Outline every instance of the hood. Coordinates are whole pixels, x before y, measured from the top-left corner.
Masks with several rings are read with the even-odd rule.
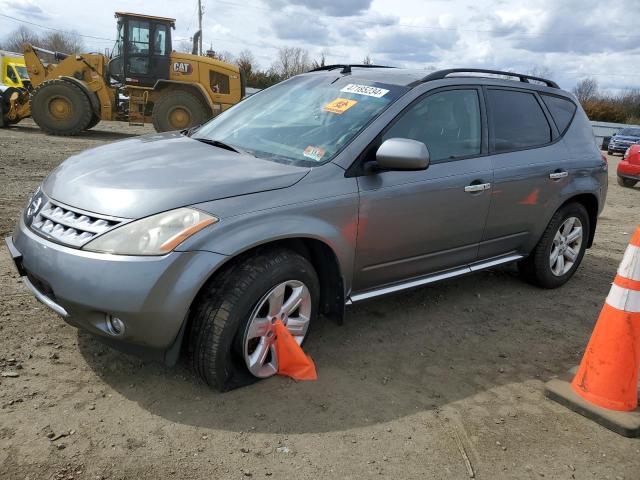
[[[636,136],[629,136],[615,135],[615,136],[611,138],[617,141],[625,141],[636,142],[640,141],[640,137]]]
[[[100,214],[133,219],[172,209],[197,203],[270,190],[286,188],[298,182],[309,172],[309,168],[283,164],[233,152],[197,141],[175,132],[133,138],[88,150],[69,158],[48,176],[43,185],[43,192],[53,199],[73,207]]]

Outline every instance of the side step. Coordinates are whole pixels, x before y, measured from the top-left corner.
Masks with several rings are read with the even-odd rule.
[[[388,286],[351,295],[349,299],[345,304],[349,305],[364,300],[387,294],[404,290],[436,282],[445,279],[452,278],[493,267],[499,265],[513,262],[522,259],[524,256],[517,254],[511,254],[509,255],[490,259],[475,263],[459,268],[440,272],[410,280],[405,282],[394,284]]]

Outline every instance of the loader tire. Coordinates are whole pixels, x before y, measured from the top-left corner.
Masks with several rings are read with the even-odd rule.
[[[31,115],[38,126],[48,134],[62,136],[71,136],[76,135],[86,129],[91,122],[94,114],[89,98],[77,85],[61,80],[52,80],[46,82],[35,91],[31,100]]]
[[[208,107],[199,99],[195,96],[185,91],[177,90],[168,92],[157,101],[155,102],[152,113],[152,119],[154,127],[157,132],[162,132],[187,129],[205,122],[210,116]]]
[[[94,113],[91,120],[89,124],[86,128],[85,130],[89,130],[96,126],[101,120],[101,118],[97,115]]]

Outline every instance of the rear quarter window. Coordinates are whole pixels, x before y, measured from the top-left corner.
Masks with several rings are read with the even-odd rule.
[[[488,113],[493,151],[498,153],[535,147],[550,143],[552,139],[551,128],[543,111],[534,94],[520,91],[495,89],[489,89],[487,93]]]
[[[551,95],[542,94],[541,96],[551,115],[561,135],[564,135],[572,120],[577,108],[573,102],[567,99]]]

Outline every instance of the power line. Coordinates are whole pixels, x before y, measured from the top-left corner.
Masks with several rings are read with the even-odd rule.
[[[88,38],[96,40],[107,41],[111,43],[115,42],[115,39],[94,36],[81,34],[76,32],[59,29],[47,26],[24,20],[0,13],[0,17],[3,17],[17,22],[22,23],[28,24],[36,27],[44,29],[72,35],[76,35],[80,37]]]

